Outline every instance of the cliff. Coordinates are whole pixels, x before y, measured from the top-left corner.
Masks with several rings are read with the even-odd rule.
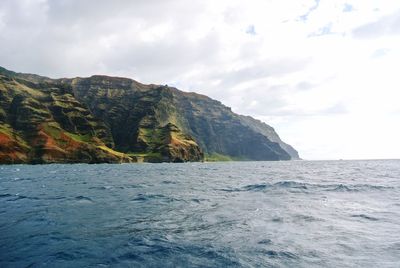
[[[90,163],[153,162],[177,162],[226,159],[241,160],[287,160],[299,158],[297,152],[290,146],[281,141],[274,129],[258,120],[233,113],[230,109],[219,102],[200,94],[184,92],[172,87],[156,85],[145,85],[130,79],[95,75],[89,78],[53,79],[36,75],[16,73],[0,67],[0,163],[74,163],[81,162]]]

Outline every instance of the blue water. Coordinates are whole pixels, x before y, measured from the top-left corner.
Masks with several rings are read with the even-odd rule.
[[[314,161],[268,162],[192,163],[179,164],[67,165],[24,165],[0,166],[0,267],[381,267],[400,267],[400,160],[386,160],[382,161]]]

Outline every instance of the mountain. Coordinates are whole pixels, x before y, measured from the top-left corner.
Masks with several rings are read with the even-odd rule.
[[[262,122],[247,116],[238,115],[219,102],[201,94],[184,92],[172,87],[151,84],[147,85],[125,78],[95,75],[88,78],[54,79],[32,74],[16,73],[0,67],[0,163],[94,163],[149,162],[175,162],[213,160],[282,160],[299,159],[298,153],[290,145],[283,143],[272,127]]]

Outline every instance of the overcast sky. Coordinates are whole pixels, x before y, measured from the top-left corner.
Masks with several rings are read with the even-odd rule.
[[[0,0],[0,66],[16,71],[34,73],[55,78],[103,74],[129,77],[144,83],[168,84],[182,90],[202,93],[221,101],[238,113],[253,116],[273,126],[282,139],[295,147],[304,159],[400,158],[400,0],[248,0],[244,1],[222,0],[117,0],[111,1],[91,0]]]

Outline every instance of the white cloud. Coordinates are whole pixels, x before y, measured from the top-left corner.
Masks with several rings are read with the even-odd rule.
[[[375,38],[386,35],[400,34],[400,9],[394,13],[390,15],[382,17],[377,20],[373,22],[370,22],[357,28],[353,30],[353,35],[358,38]]]
[[[101,74],[125,76],[147,83],[169,84],[181,89],[204,93],[223,102],[237,112],[252,115],[273,125],[284,140],[294,145],[304,158],[353,158],[400,157],[396,135],[400,135],[398,103],[400,83],[397,79],[400,59],[400,1],[359,0],[301,1],[263,0],[242,1],[236,0],[206,1],[162,0],[70,1],[26,0],[16,1],[6,0],[0,2],[0,65],[13,70],[40,74],[52,77],[68,77]]]

